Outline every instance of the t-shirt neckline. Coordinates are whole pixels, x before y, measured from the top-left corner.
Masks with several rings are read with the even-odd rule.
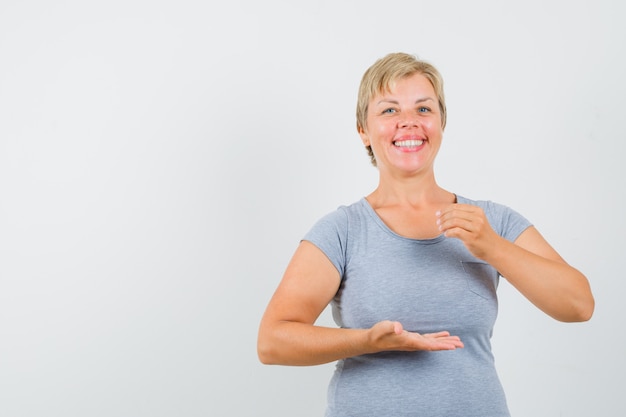
[[[420,239],[407,237],[399,234],[389,228],[376,212],[364,196],[360,201],[364,207],[366,211],[377,225],[390,235],[398,239],[421,244],[433,244],[438,243],[446,239],[445,235],[443,233],[437,236],[432,238]],[[457,203],[466,199],[456,194],[455,195]]]

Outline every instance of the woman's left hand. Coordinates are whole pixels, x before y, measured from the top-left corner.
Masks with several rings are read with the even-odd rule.
[[[534,227],[530,226],[511,242],[500,236],[493,230],[480,207],[462,204],[452,204],[436,213],[439,229],[448,237],[458,238],[474,256],[490,264],[504,277],[533,303],[543,311],[558,320],[572,322],[589,320],[593,312],[595,304],[587,278],[579,271],[567,264],[539,233]]]
[[[463,242],[466,247],[475,257],[485,260],[491,250],[497,246],[497,242],[501,238],[491,227],[482,209],[477,206],[465,204],[453,204],[436,213],[439,230],[447,237],[457,238]]]

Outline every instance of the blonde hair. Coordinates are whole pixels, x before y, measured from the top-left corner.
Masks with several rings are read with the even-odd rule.
[[[419,60],[416,56],[404,53],[391,53],[376,61],[364,74],[359,88],[356,113],[357,131],[365,130],[367,123],[368,106],[371,99],[375,96],[389,91],[395,81],[419,73],[428,79],[433,87],[438,101],[441,116],[442,130],[446,126],[446,109],[442,75],[434,66],[424,60]],[[370,145],[366,149],[373,165],[376,166],[376,160]]]

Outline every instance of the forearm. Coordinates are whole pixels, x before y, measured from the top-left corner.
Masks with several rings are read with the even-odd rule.
[[[583,274],[563,261],[549,259],[533,253],[513,243],[502,239],[497,246],[484,260],[493,266],[515,287],[534,304],[543,311],[558,320],[566,322],[586,321],[591,317],[594,307],[594,302],[587,279]]]
[[[292,365],[301,366],[322,364],[353,356],[369,353],[368,330],[332,328],[317,326],[298,322],[282,321],[274,324],[263,326],[259,333],[258,346],[258,354],[262,363],[267,364]]]

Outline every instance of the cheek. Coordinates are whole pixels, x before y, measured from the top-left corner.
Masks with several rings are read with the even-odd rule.
[[[379,122],[373,124],[371,129],[370,130],[371,134],[372,132],[372,137],[381,137],[383,138],[391,134],[395,131],[394,128],[394,124],[392,123],[383,123]]]
[[[423,127],[426,132],[428,132],[429,137],[430,136],[442,136],[443,131],[440,122],[437,120],[429,120],[424,122]]]
[[[394,137],[397,131],[397,120],[393,118],[377,118],[373,116],[367,120],[368,126],[366,135],[369,139],[370,143],[372,146],[377,143],[383,143],[387,142]]]

